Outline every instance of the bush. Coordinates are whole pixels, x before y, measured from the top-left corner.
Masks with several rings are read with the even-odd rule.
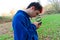
[[[1,15],[0,18],[0,23],[9,22],[13,21],[12,20],[12,18],[8,16],[2,17]]]

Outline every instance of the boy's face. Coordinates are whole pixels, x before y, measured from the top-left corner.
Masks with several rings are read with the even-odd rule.
[[[33,10],[33,9],[30,11],[31,17],[35,17],[40,14],[40,11],[38,10]]]
[[[35,17],[40,14],[39,10],[33,10],[32,13],[32,15],[30,16]]]
[[[29,16],[34,17],[36,17],[39,13],[40,15],[40,11],[39,10],[35,10],[35,7],[31,7],[30,13],[31,15]]]

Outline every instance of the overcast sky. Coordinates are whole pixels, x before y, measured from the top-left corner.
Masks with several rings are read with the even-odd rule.
[[[5,13],[9,13],[11,11],[9,10],[15,9],[16,9],[16,10],[25,8],[32,2],[37,1],[39,0],[0,0],[0,15],[5,12]],[[44,6],[48,4],[48,1],[46,0],[40,0],[42,6]]]

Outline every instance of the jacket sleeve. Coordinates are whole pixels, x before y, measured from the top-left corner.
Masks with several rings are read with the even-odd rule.
[[[35,30],[36,32],[36,26],[35,25],[31,23],[31,25],[34,31]]]
[[[26,26],[24,21],[25,21],[22,17],[18,18],[20,17],[16,17],[14,20],[13,24],[14,34],[14,39],[19,40],[26,40],[27,38],[27,32],[28,30],[24,27],[27,27],[27,24]],[[23,19],[23,20],[22,21],[22,19]]]

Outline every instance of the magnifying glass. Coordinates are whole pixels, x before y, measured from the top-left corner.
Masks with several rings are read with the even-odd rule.
[[[37,23],[38,22],[40,23],[37,25],[41,25],[42,24],[41,17],[39,14],[35,19]]]

